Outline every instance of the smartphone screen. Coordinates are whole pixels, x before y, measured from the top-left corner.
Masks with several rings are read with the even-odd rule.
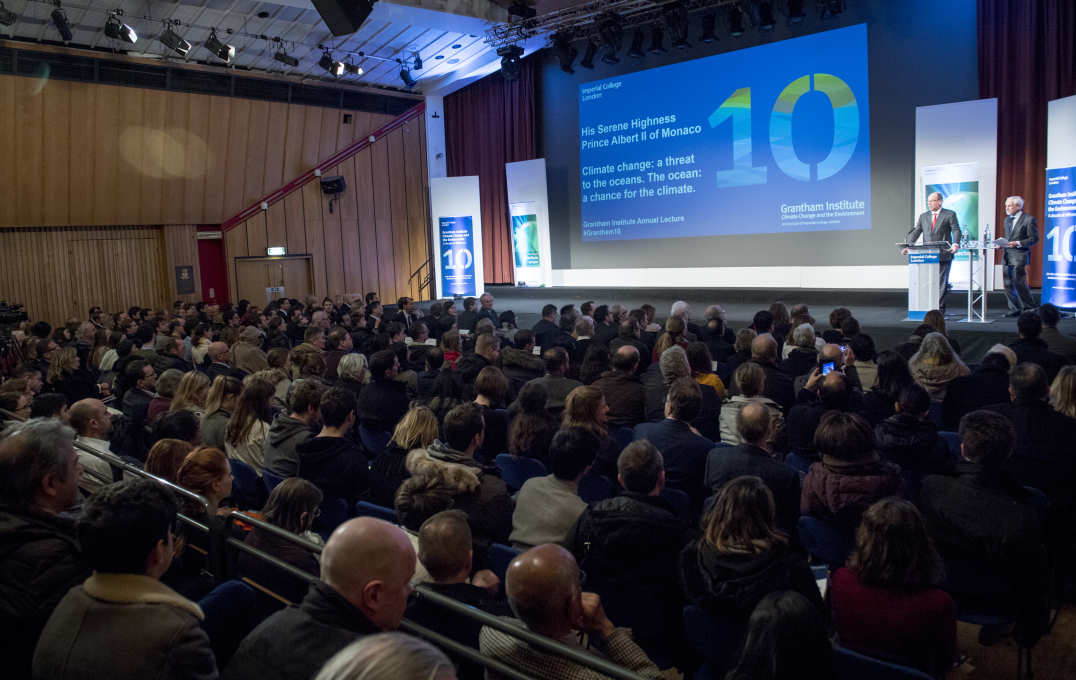
[[[831,372],[835,369],[835,362],[829,361],[831,362],[826,362],[822,363],[821,368],[822,375],[826,375]]]

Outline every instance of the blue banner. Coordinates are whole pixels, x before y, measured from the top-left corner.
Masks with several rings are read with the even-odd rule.
[[[1076,167],[1046,170],[1046,211],[1044,221],[1044,260],[1041,302],[1049,302],[1060,308],[1076,308],[1076,245],[1073,238],[1076,231]]]
[[[450,297],[455,295],[472,296],[477,295],[474,261],[474,237],[472,216],[439,217],[439,241],[442,264],[441,268],[440,297]]]
[[[910,251],[908,257],[909,264],[939,263],[940,259],[939,252],[936,250],[925,250],[921,251]]]

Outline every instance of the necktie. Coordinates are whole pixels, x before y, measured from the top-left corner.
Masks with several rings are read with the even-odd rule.
[[[932,230],[933,230],[936,224],[938,214],[937,213],[933,213],[932,226]]]

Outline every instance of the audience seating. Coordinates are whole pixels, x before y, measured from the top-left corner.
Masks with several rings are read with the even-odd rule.
[[[696,605],[687,605],[683,610],[686,637],[693,649],[703,657],[704,662],[694,675],[695,680],[721,680],[734,662],[738,654],[745,628],[741,622],[715,617]]]
[[[239,580],[228,580],[216,587],[198,602],[205,616],[203,627],[210,641],[219,668],[225,667],[243,639],[261,620],[256,615],[257,593],[252,587]]]
[[[691,524],[693,516],[690,505],[690,498],[687,493],[681,490],[667,487],[661,491],[661,497],[670,503],[677,515],[687,523]]]
[[[622,449],[632,442],[634,438],[634,430],[629,427],[620,427],[612,430],[611,435]]]
[[[930,405],[929,414],[930,420],[939,428],[943,427],[942,412],[942,402],[936,401],[931,401]]]
[[[267,497],[264,485],[259,478],[255,470],[247,464],[235,458],[228,458],[233,478],[233,498],[237,498],[240,507],[260,509]]]
[[[384,520],[395,524],[397,521],[395,509],[389,508],[364,501],[357,501],[355,508],[355,517],[369,516]]]
[[[518,491],[528,479],[547,475],[548,473],[543,463],[536,459],[523,456],[516,456],[505,453],[496,456],[495,463],[505,484],[511,492]]]
[[[801,541],[811,556],[816,558],[827,564],[832,570],[843,566],[853,546],[852,538],[845,535],[829,523],[816,517],[806,516],[801,516],[798,522],[798,531]]]
[[[612,482],[604,476],[593,472],[589,472],[581,478],[578,488],[578,494],[582,500],[589,504],[595,502],[609,498],[616,494],[616,488]]]
[[[286,477],[275,474],[267,470],[263,470],[262,481],[267,493],[271,494],[273,490],[278,485],[286,479]]]
[[[801,480],[805,477],[809,469],[811,463],[801,456],[793,452],[791,452],[785,455],[785,464],[790,467],[798,473]]]
[[[325,496],[320,507],[320,515],[315,519],[312,529],[327,541],[328,536],[341,524],[351,517],[350,509],[345,499]]]
[[[371,429],[359,424],[359,434],[361,442],[371,460],[384,452],[390,441],[392,436],[392,432],[383,432]]]
[[[932,680],[930,675],[914,668],[899,665],[875,658],[867,656],[835,644],[833,656],[834,676],[835,680],[863,680],[868,678],[872,680]]]
[[[495,543],[490,546],[488,554],[491,572],[492,570],[503,583],[505,578],[508,567],[513,559],[523,552],[523,550],[499,543]]]
[[[950,454],[956,459],[960,459],[961,440],[958,432],[944,431],[939,430],[938,435],[946,442]]]

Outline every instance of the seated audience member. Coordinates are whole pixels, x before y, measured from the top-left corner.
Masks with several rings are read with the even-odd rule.
[[[170,410],[189,410],[201,418],[204,413],[210,385],[210,379],[203,372],[191,370],[183,375],[176,389],[174,397],[169,407]]]
[[[510,397],[518,393],[524,384],[530,381],[541,377],[544,372],[542,359],[533,353],[536,342],[535,336],[531,331],[524,329],[516,332],[513,346],[504,347],[501,351],[501,357],[502,369],[508,381],[508,393]]]
[[[713,446],[713,442],[699,434],[691,424],[698,416],[702,401],[701,386],[692,378],[679,378],[672,383],[666,395],[665,419],[657,423],[642,423],[634,427],[634,439],[639,440],[645,439],[654,445],[662,454],[667,484],[671,488],[683,491],[690,497],[694,509],[700,509],[707,493],[702,482],[703,473],[708,453]]]
[[[438,438],[438,422],[432,411],[424,406],[416,406],[411,408],[395,428],[393,435],[385,451],[375,457],[371,465],[371,486],[369,496],[369,501],[387,508],[393,507],[396,493],[399,487],[410,475],[406,466],[407,455],[413,450],[426,448]]]
[[[254,379],[245,386],[236,402],[235,410],[228,422],[225,431],[225,451],[229,458],[234,458],[248,465],[260,476],[265,465],[264,460],[265,443],[269,433],[272,416],[271,400],[275,391],[273,385],[267,381]]]
[[[441,337],[440,345],[443,352],[444,365],[450,369],[454,370],[457,362],[461,355],[461,342],[459,332],[455,330],[447,330]]]
[[[559,420],[549,413],[546,407],[548,394],[543,384],[532,381],[522,388],[510,410],[510,420],[508,436],[508,452],[515,456],[524,456],[538,459],[549,467],[549,449],[554,435],[559,427]]]
[[[751,328],[745,328],[737,332],[735,336],[733,348],[733,353],[727,357],[726,362],[730,375],[737,367],[751,358],[751,344],[758,334]]]
[[[852,313],[849,309],[842,307],[838,307],[831,311],[829,317],[830,328],[823,332],[823,338],[826,343],[839,344],[845,338],[842,329],[843,322],[847,319],[852,317]]]
[[[316,485],[326,497],[334,499],[346,499],[351,508],[370,488],[369,464],[362,448],[348,435],[355,422],[355,400],[350,392],[342,388],[331,388],[321,396],[319,413],[322,429],[316,436],[296,444],[295,451],[298,457],[297,475]]]
[[[704,484],[708,492],[716,493],[729,481],[745,475],[758,476],[766,485],[774,497],[777,527],[791,537],[796,537],[800,506],[800,479],[795,471],[774,457],[773,444],[775,421],[771,410],[763,404],[752,403],[745,406],[737,415],[737,430],[741,443],[735,447],[716,447],[709,452],[705,460]]]
[[[1050,351],[1047,344],[1041,337],[1043,325],[1038,312],[1028,310],[1022,313],[1017,320],[1018,340],[1010,345],[1016,354],[1017,363],[1035,363],[1042,367],[1046,373],[1048,382],[1052,382],[1061,367],[1068,363],[1066,358]]]
[[[366,636],[350,644],[335,655],[321,668],[314,680],[398,680],[409,678],[428,680],[455,680],[457,676],[453,664],[438,648],[419,638],[400,633],[379,633]]]
[[[237,401],[242,390],[242,384],[240,380],[229,376],[218,376],[212,383],[208,392],[201,424],[203,444],[224,450],[227,426],[235,409]]]
[[[449,411],[442,426],[444,441],[438,440],[424,449],[412,450],[407,457],[407,468],[412,476],[400,485],[395,502],[397,514],[404,526],[414,526],[414,522],[408,520],[408,515],[421,506],[430,504],[422,496],[440,496],[452,499],[452,507],[465,511],[476,540],[486,544],[507,541],[511,526],[512,503],[504,483],[495,473],[495,468],[485,467],[474,460],[474,453],[481,444],[484,428],[481,411],[474,404],[463,404]]]
[[[134,427],[141,427],[147,424],[148,407],[155,395],[157,374],[152,366],[146,361],[140,359],[129,362],[124,372],[129,386],[124,393],[121,407],[124,415],[128,417]]]
[[[354,394],[357,400],[360,396],[362,391],[369,380],[369,373],[367,361],[365,355],[354,353],[348,353],[341,358],[337,367],[338,377],[334,385],[348,390]]]
[[[406,385],[395,380],[400,370],[400,364],[396,355],[392,350],[382,350],[374,353],[369,360],[372,380],[363,390],[359,398],[358,409],[359,420],[363,426],[378,432],[392,432],[395,426],[408,410],[409,402]]]
[[[1038,314],[1042,322],[1042,328],[1039,338],[1046,343],[1048,352],[1061,356],[1070,364],[1076,363],[1076,337],[1063,334],[1057,328],[1061,318],[1061,314],[1057,307],[1050,303],[1045,303],[1039,307]]]
[[[545,375],[532,381],[545,387],[547,394],[546,408],[554,415],[559,415],[564,410],[566,397],[574,389],[582,385],[581,382],[566,377],[569,367],[569,359],[567,351],[560,347],[553,347],[543,351],[542,357]]]
[[[705,343],[697,341],[688,344],[685,350],[691,371],[691,377],[702,386],[708,386],[714,389],[719,403],[727,397],[727,391],[723,380],[714,369],[714,361]]]
[[[509,538],[517,547],[529,547],[546,543],[562,543],[569,530],[587,506],[578,494],[579,481],[590,468],[599,441],[590,431],[580,428],[561,429],[552,440],[549,452],[551,474],[529,479],[524,483],[517,496],[513,519],[513,529]]]
[[[181,439],[197,446],[201,444],[200,422],[197,416],[188,411],[168,411],[160,417],[153,429],[153,442],[165,438]]]
[[[852,399],[854,393],[845,374],[838,370],[834,370],[823,376],[816,366],[812,371],[807,381],[797,396],[797,403],[789,412],[785,424],[785,437],[781,444],[787,446],[787,450],[795,453],[804,459],[813,461],[819,459],[814,444],[814,433],[823,414],[830,410],[850,411]]]
[[[232,358],[228,343],[221,341],[211,342],[206,353],[206,360],[210,362],[206,371],[211,380],[220,375],[230,376],[242,379],[246,374],[238,368],[234,368],[232,364]]]
[[[762,367],[765,374],[764,386],[762,394],[779,405],[784,413],[788,412],[795,400],[795,392],[793,388],[793,379],[779,369],[777,364],[778,354],[778,344],[771,334],[765,333],[753,339],[751,343],[751,357],[750,361]]]
[[[91,573],[77,542],[75,522],[66,515],[78,501],[78,487],[81,470],[73,444],[75,433],[71,428],[54,419],[35,419],[13,425],[0,443],[0,540],[3,546],[3,559],[0,563],[0,630],[6,631],[0,638],[0,647],[7,674],[14,678],[30,677],[33,651],[41,631],[53,610],[70,588],[81,582]]]
[[[873,427],[895,413],[895,405],[902,390],[915,382],[910,373],[906,359],[897,352],[885,350],[877,355],[877,380],[875,386],[863,394],[862,414]]]
[[[849,388],[854,391],[861,391],[862,389],[855,366],[855,356],[846,344],[843,350],[841,345],[830,343],[824,343],[820,349],[818,355],[818,363],[810,371],[793,379],[794,393],[797,398],[802,395],[802,390],[810,379],[814,368],[820,368],[828,363],[834,363],[834,369],[843,373],[847,379]]]
[[[112,421],[106,406],[101,400],[92,398],[78,401],[71,408],[68,414],[69,423],[76,433],[80,444],[106,454],[111,454],[109,438],[112,427]],[[86,493],[92,493],[113,481],[113,469],[106,460],[80,449],[76,449],[79,462],[84,470],[79,485]]]
[[[474,399],[474,382],[482,369],[491,366],[495,366],[499,363],[500,349],[500,341],[494,334],[491,327],[486,332],[476,335],[473,351],[465,353],[458,361],[455,369],[458,374],[464,389],[465,398]],[[487,323],[480,326],[485,327]]]
[[[580,428],[591,432],[599,442],[593,465],[595,473],[605,475],[611,479],[615,477],[615,466],[622,447],[616,439],[609,434],[607,418],[609,409],[601,392],[592,386],[583,386],[575,389],[568,396],[560,428]]]
[[[24,390],[7,391],[0,392],[0,408],[13,414],[13,417],[9,417],[0,415],[0,428],[29,419],[33,396]]]
[[[956,657],[956,607],[951,597],[939,588],[944,572],[942,561],[915,506],[903,499],[887,498],[874,503],[865,513],[856,534],[855,547],[846,566],[833,573],[829,593],[834,626],[841,645],[867,655],[914,667],[934,677],[945,677]]]
[[[902,390],[895,407],[896,413],[873,428],[878,451],[887,460],[898,465],[902,471],[912,473],[917,477],[928,474],[942,474],[949,470],[953,462],[946,442],[939,437],[937,426],[929,419],[930,398],[925,389],[918,385],[912,385]]]
[[[640,356],[638,370],[643,371],[649,366],[651,359],[651,352],[652,348],[640,339],[641,331],[639,323],[636,319],[628,318],[620,322],[618,329],[618,336],[612,339],[609,344],[610,353],[615,354],[621,347],[632,346],[638,351]]]
[[[87,677],[130,678],[162,677],[216,679],[216,661],[207,636],[200,623],[205,618],[200,607],[160,582],[173,558],[175,537],[172,532],[177,520],[177,504],[172,492],[152,480],[132,479],[104,488],[88,501],[78,524],[78,537],[84,556],[95,572],[84,583],[71,589],[57,606],[41,634],[33,660],[34,677],[44,680]]]
[[[146,416],[147,422],[152,423],[161,415],[169,410],[179,384],[184,374],[176,369],[166,369],[158,378],[156,382],[156,393],[149,403]]]
[[[316,380],[297,380],[290,386],[288,398],[289,410],[278,414],[270,426],[266,440],[263,457],[264,469],[275,475],[286,477],[293,476],[297,473],[299,458],[296,448],[299,444],[312,437],[319,418],[319,413],[323,388]]]
[[[706,344],[713,359],[723,363],[728,357],[734,353],[733,345],[736,337],[728,327],[725,316],[725,310],[719,305],[710,305],[705,311],[706,324],[699,328],[698,340]]]
[[[574,324],[572,335],[574,342],[573,347],[570,351],[570,364],[568,376],[574,379],[579,379],[580,368],[593,342],[593,337],[595,330],[595,325],[593,319],[587,316],[581,316]]]
[[[815,445],[821,457],[820,461],[811,465],[802,485],[800,509],[802,514],[833,521],[839,529],[851,535],[865,510],[877,500],[900,493],[902,486],[900,468],[892,463],[882,460],[875,448],[874,434],[869,424],[859,415],[832,411],[822,415],[815,437]]]
[[[615,627],[606,614],[598,594],[582,592],[581,573],[571,553],[557,545],[547,544],[530,549],[511,562],[506,575],[506,593],[511,610],[528,630],[553,640],[599,651],[609,661],[646,678],[674,677],[674,673],[663,674],[632,639],[632,631],[627,628]],[[489,627],[483,627],[480,636],[480,647],[482,654],[516,668],[539,680],[560,680],[564,678],[583,680],[598,680],[607,676],[563,657],[545,652],[518,638]],[[491,680],[500,676],[490,671]]]
[[[775,421],[774,432],[779,433],[784,427],[784,418],[780,405],[762,394],[766,378],[765,370],[758,363],[746,362],[737,367],[733,375],[733,386],[737,393],[721,406],[720,415],[720,441],[737,446],[741,441],[737,427],[738,413],[750,403],[759,403],[771,411],[771,418]]]
[[[959,343],[948,332],[947,325],[944,319],[944,314],[941,310],[935,309],[927,312],[924,316],[923,323],[931,328],[932,331],[937,332],[944,336],[949,343],[954,353],[959,355],[961,350]]]
[[[476,458],[485,462],[492,462],[496,456],[507,451],[507,442],[508,420],[503,407],[508,388],[508,383],[500,369],[495,366],[487,366],[479,372],[474,382],[475,402],[482,412],[485,428],[485,433],[482,444],[476,452]]]
[[[68,404],[72,404],[77,401],[86,398],[99,398],[103,396],[101,386],[96,380],[96,370],[84,364],[83,360],[79,358],[76,348],[72,347],[62,347],[53,354],[46,373],[46,391],[59,393],[64,395]]]
[[[229,511],[220,504],[231,496],[233,479],[227,457],[221,450],[205,447],[197,447],[186,456],[177,473],[177,485],[204,497],[205,504],[183,497],[179,499],[181,512],[219,532],[223,532],[224,522],[222,516]],[[206,595],[215,585],[210,574],[221,573],[223,566],[223,549],[219,536],[203,532],[184,523],[178,526],[178,534],[183,540],[170,567],[162,578],[163,582],[190,599],[196,600]]]
[[[791,345],[791,350],[778,366],[781,371],[793,378],[809,373],[818,363],[818,352],[816,348],[814,328],[810,324],[804,323],[797,326],[792,330],[791,335],[786,342],[786,349]]]
[[[639,367],[640,354],[638,349],[631,344],[619,346],[612,355],[612,369],[604,372],[599,379],[593,382],[591,386],[601,391],[609,408],[608,421],[610,426],[615,428],[632,427],[644,421],[646,401],[644,388],[636,373]]]
[[[362,517],[346,521],[331,534],[321,555],[320,580],[311,586],[301,603],[276,612],[260,624],[243,640],[224,673],[226,680],[299,680],[312,678],[331,657],[356,639],[382,631],[396,630],[403,616],[411,589],[410,580],[415,568],[415,554],[410,541],[401,529],[381,520]]]
[[[561,329],[556,321],[557,317],[557,306],[550,304],[545,304],[541,311],[541,317],[532,328],[532,336],[535,343],[544,349],[551,347],[555,344],[554,340],[560,336]]]
[[[678,557],[688,539],[687,528],[674,509],[661,495],[666,483],[666,474],[661,453],[648,441],[635,441],[623,450],[618,459],[618,480],[624,491],[621,495],[593,503],[584,510],[563,541],[588,575],[588,583],[601,598],[607,610],[633,632],[636,642],[652,656],[657,655],[664,659],[681,656],[683,603],[676,571]]]
[[[341,359],[354,349],[352,337],[348,329],[342,326],[337,326],[327,333],[324,358],[326,362],[326,369],[324,375],[325,380],[334,384],[338,378],[338,367]]]
[[[688,339],[686,336],[687,330],[683,319],[676,316],[670,316],[666,321],[665,326],[665,330],[658,338],[655,344],[651,358],[652,362],[657,362],[664,351],[674,346],[679,346],[686,349],[687,344],[695,338]]]
[[[954,352],[945,336],[936,332],[931,332],[924,337],[919,349],[908,362],[910,372],[915,381],[927,390],[933,401],[943,402],[949,385],[957,378],[970,375],[970,371],[958,355]]]
[[[744,642],[738,658],[726,680],[829,680],[833,677],[832,648],[827,635],[824,617],[809,599],[794,591],[780,591],[770,593],[761,599],[748,620]]]
[[[1021,644],[1034,644],[1044,632],[1048,616],[1048,579],[1041,512],[1028,492],[1002,470],[1015,445],[1015,434],[1012,424],[1003,416],[992,411],[978,410],[965,415],[960,422],[961,459],[952,475],[931,475],[923,479],[917,502],[929,532],[946,563],[950,578],[945,587],[961,606],[1011,614],[1016,617],[1015,637]],[[987,643],[990,636],[984,627],[979,640]]]
[[[991,405],[1009,401],[1009,372],[1016,364],[1016,356],[1012,349],[1000,344],[992,347],[972,374],[955,379],[949,386],[942,404],[942,425],[945,430],[954,431],[958,428],[960,418],[967,413]]]
[[[261,512],[264,521],[316,544],[321,544],[321,538],[311,529],[324,497],[321,491],[308,481],[298,478],[288,478],[274,488]],[[306,582],[294,577],[262,559],[244,551],[239,551],[237,568],[242,575],[293,602],[301,601],[307,589]],[[299,569],[314,575],[318,574],[319,565],[314,553],[298,544],[268,531],[255,527],[246,535],[245,544],[267,553]]]
[[[424,587],[467,605],[497,616],[509,616],[508,604],[496,596],[501,582],[490,570],[482,570],[472,574],[473,562],[472,536],[466,514],[459,510],[445,510],[434,515],[423,523],[418,531],[418,559],[432,580]],[[410,601],[406,613],[408,619],[449,637],[464,645],[477,649],[482,624],[471,618],[459,615],[433,604],[420,596]],[[479,664],[460,659],[460,680],[481,680],[485,669]]]
[[[161,439],[152,446],[146,458],[144,469],[147,473],[166,480],[178,485],[178,473],[183,462],[194,447],[188,442],[176,439]]]
[[[430,347],[423,356],[425,370],[418,373],[416,384],[418,394],[418,398],[423,399],[428,398],[431,394],[435,381],[442,371],[444,359],[444,352],[438,347]]]
[[[1055,411],[1071,418],[1076,418],[1076,366],[1067,366],[1062,368],[1050,386],[1049,395],[1049,402]]]
[[[788,537],[776,527],[773,495],[762,480],[755,476],[742,476],[729,481],[718,491],[714,504],[702,519],[703,535],[685,548],[680,557],[681,582],[688,601],[704,609],[711,615],[731,623],[745,625],[756,606],[768,593],[789,590],[796,591],[808,599],[820,612],[824,611],[820,592],[804,556],[789,547]]]
[[[1019,483],[1042,490],[1056,506],[1070,511],[1074,505],[1073,491],[1076,486],[1076,459],[1073,455],[1073,447],[1076,442],[1076,420],[1054,410],[1048,402],[1049,390],[1046,373],[1042,367],[1033,363],[1020,363],[1009,373],[1009,388],[1012,399],[1011,403],[997,404],[987,408],[1006,417],[1015,429],[1015,441],[1013,453],[1004,467]]]
[[[611,368],[611,353],[606,345],[594,343],[587,350],[578,368],[578,376],[583,385],[591,385]]]
[[[864,333],[860,333],[848,340],[848,351],[854,359],[853,365],[848,368],[854,371],[859,382],[859,390],[870,390],[877,381],[877,365],[876,361],[877,353],[876,347],[872,337]]]

